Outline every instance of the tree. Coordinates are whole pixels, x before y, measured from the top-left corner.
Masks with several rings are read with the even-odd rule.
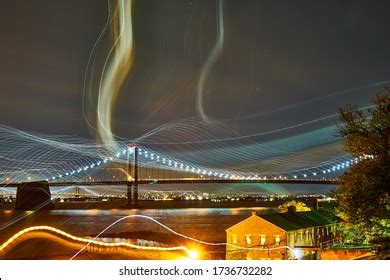
[[[360,242],[369,242],[381,245],[385,245],[390,236],[390,198],[389,194],[390,184],[390,85],[385,87],[382,91],[374,96],[373,100],[374,106],[366,110],[359,109],[355,106],[350,106],[340,109],[340,117],[343,124],[338,127],[338,131],[343,138],[343,145],[345,150],[355,157],[360,159],[357,163],[352,165],[350,169],[341,176],[339,182],[340,187],[335,194],[339,204],[338,208],[349,225],[350,230],[354,232],[354,240]]]
[[[287,212],[290,206],[291,208],[291,206],[295,207],[295,211],[299,212],[304,211],[308,211],[312,210],[308,207],[306,205],[304,202],[294,201],[296,200],[293,200],[286,202],[278,207],[278,208],[281,212]]]

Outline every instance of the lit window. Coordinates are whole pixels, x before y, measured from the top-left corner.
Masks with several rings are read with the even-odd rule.
[[[232,236],[232,244],[237,244],[237,234],[232,234],[231,238]]]
[[[260,235],[260,245],[265,245],[266,243],[266,236],[264,235]]]
[[[279,235],[275,235],[275,244],[278,245],[280,244],[280,236]]]
[[[245,239],[247,246],[250,246],[252,243],[252,236],[248,234],[246,236],[245,234]]]

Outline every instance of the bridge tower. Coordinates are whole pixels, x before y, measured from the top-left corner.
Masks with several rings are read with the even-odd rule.
[[[128,176],[127,181],[127,204],[126,202],[125,208],[141,208],[138,204],[138,150],[139,150],[138,146],[133,146],[134,150],[132,154],[128,153],[127,164],[127,172]],[[133,164],[134,168],[133,169],[133,173],[131,166]],[[130,155],[132,155],[132,162],[130,159]]]

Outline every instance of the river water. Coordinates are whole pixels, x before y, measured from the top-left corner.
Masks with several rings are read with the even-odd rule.
[[[116,221],[124,217],[132,215],[141,215],[153,218],[168,227],[182,234],[206,241],[217,242],[225,242],[225,230],[236,223],[251,215],[251,211],[255,211],[259,214],[272,213],[278,210],[274,208],[254,207],[252,208],[201,208],[179,209],[146,209],[124,210],[56,210],[35,212],[24,211],[6,210],[0,211],[0,242],[3,242],[18,231],[31,226],[44,225],[55,227],[78,236],[94,236]],[[106,231],[106,233],[133,232],[141,231],[160,232],[168,233],[167,229],[150,220],[140,217],[128,217],[119,222]]]

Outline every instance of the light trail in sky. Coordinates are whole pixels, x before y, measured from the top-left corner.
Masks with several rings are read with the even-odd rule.
[[[183,119],[163,124],[132,140],[113,133],[113,120],[115,105],[123,85],[133,65],[134,58],[133,7],[133,0],[115,0],[116,4],[112,10],[108,4],[108,16],[104,26],[91,51],[86,68],[83,89],[83,113],[88,125],[98,133],[98,141],[77,137],[61,135],[56,136],[22,131],[0,125],[0,183],[42,180],[85,180],[86,176],[95,175],[106,161],[108,165],[127,165],[128,144],[138,144],[143,151],[140,155],[140,167],[156,168],[179,172],[188,172],[223,178],[269,178],[300,178],[310,176],[316,179],[322,176],[336,177],[347,168],[359,160],[333,148],[339,144],[337,136],[332,136],[336,124],[328,125],[339,116],[333,111],[315,115],[311,118],[293,122],[287,122],[281,127],[273,126],[263,130],[256,126],[255,131],[239,133],[234,131],[229,122],[236,121],[244,121],[262,116],[272,117],[271,113],[286,111],[292,108],[296,110],[319,107],[324,100],[331,104],[330,96],[336,98],[349,93],[384,85],[390,81],[382,81],[326,94],[311,93],[311,98],[291,103],[264,111],[258,109],[253,113],[225,119],[215,120],[206,111],[206,90],[211,74],[223,52],[225,36],[224,9],[224,0],[216,0],[216,38],[214,44],[202,66],[196,89],[196,109],[199,119]],[[124,242],[109,243],[98,240],[101,235],[116,224],[126,219],[137,218],[149,220],[177,236],[206,246],[228,246],[242,250],[264,250],[293,249],[287,246],[271,248],[261,248],[243,247],[225,243],[212,243],[179,233],[151,217],[140,215],[130,215],[119,219],[108,226],[94,238],[77,237],[59,229],[47,226],[39,226],[27,228],[17,233],[0,246],[0,254],[20,237],[34,231],[46,231],[86,244],[72,259],[90,244],[108,247],[121,246],[137,249],[152,250],[181,250],[193,257],[194,252],[184,246],[168,247],[147,247]],[[112,28],[113,36],[112,45],[108,49],[98,81],[97,99],[93,100],[92,96],[86,91],[94,91],[87,81],[88,71],[95,71],[94,66],[95,52],[100,45],[110,26]],[[84,110],[85,103],[94,107],[96,127],[93,127]],[[29,211],[17,217],[0,228],[3,229],[34,213]],[[92,188],[80,186],[82,190],[94,196],[99,195]],[[33,210],[42,208],[48,201]],[[126,179],[130,176],[123,169]],[[364,110],[374,106],[362,106]],[[238,125],[237,131],[242,127],[243,122]],[[165,162],[157,160],[159,155]],[[281,136],[282,132],[291,134]],[[272,135],[277,137],[263,139]],[[91,84],[97,81],[90,79]],[[213,124],[212,131],[209,124]],[[327,152],[319,153],[323,149]]]
[[[118,0],[117,5],[118,13],[114,27],[114,44],[110,50],[103,67],[99,85],[99,92],[97,104],[97,127],[99,132],[99,136],[102,141],[109,146],[115,145],[115,140],[112,131],[112,121],[113,109],[118,95],[124,81],[133,63],[134,57],[133,31],[132,20],[132,0]]]
[[[2,160],[0,164],[1,169],[0,180],[3,184],[22,181],[53,180],[66,180],[70,181],[85,180],[85,176],[93,176],[101,170],[107,171],[115,167],[109,164],[127,164],[127,155],[132,152],[128,148],[126,143],[117,142],[123,149],[119,151],[108,151],[104,144],[85,139],[74,137],[53,136],[23,132],[6,127],[0,127],[0,156]],[[350,156],[333,154],[322,156],[307,154],[296,155],[294,150],[282,152],[274,148],[272,142],[266,145],[259,144],[223,147],[219,146],[210,147],[206,150],[174,151],[170,153],[156,151],[140,145],[139,156],[139,165],[148,168],[177,171],[194,174],[200,174],[222,178],[255,178],[252,176],[277,176],[281,175],[289,177],[321,172],[340,165],[345,167],[344,162],[351,160]],[[284,138],[283,142],[301,143],[303,140]],[[266,163],[251,167],[251,164],[260,162],[266,159]],[[285,164],[292,164],[294,168],[284,167]],[[284,154],[285,158],[280,160],[278,157]],[[125,171],[122,180],[126,180]],[[307,139],[307,136],[301,136]],[[297,174],[293,174],[296,170]]]
[[[107,18],[104,26],[93,46],[89,56],[84,74],[83,90],[82,103],[82,111],[84,119],[89,128],[95,132],[98,133],[97,129],[89,119],[87,108],[89,106],[93,107],[93,111],[96,112],[95,103],[93,97],[94,93],[93,92],[93,82],[94,82],[93,78],[95,70],[95,62],[97,55],[97,51],[101,44],[105,34],[106,34],[109,27],[112,23],[118,12],[117,9],[114,9],[114,14],[115,15],[111,16],[110,2],[109,0],[107,2]]]
[[[234,136],[223,138],[219,138],[207,140],[190,141],[164,142],[155,142],[146,140],[142,142],[144,143],[158,145],[158,144],[165,145],[176,145],[199,144],[208,144],[216,142],[225,142],[245,139],[272,134],[279,132],[286,131],[297,128],[307,126],[307,125],[323,121],[337,118],[340,114],[330,114],[332,115],[325,116],[317,119],[304,122],[268,131],[261,132],[250,134]],[[376,107],[374,105],[366,106],[358,108],[362,110],[370,109]],[[180,129],[180,123],[173,123],[172,126],[177,125],[176,130]],[[196,121],[194,121],[194,126],[196,125]],[[189,121],[187,125],[191,124]]]
[[[52,180],[62,178],[83,179],[92,168],[98,166],[105,160],[113,158],[112,163],[126,164],[126,159],[118,158],[114,155],[127,148],[127,144],[136,144],[160,153],[173,161],[201,169],[208,174],[225,173],[230,176],[235,172],[250,176],[255,173],[265,176],[277,176],[295,172],[305,174],[305,170],[314,169],[323,172],[352,159],[340,149],[338,137],[333,135],[335,126],[327,124],[336,118],[337,114],[331,113],[300,122],[250,133],[238,133],[228,124],[219,123],[211,129],[206,121],[212,120],[205,112],[203,103],[204,89],[213,67],[222,54],[225,33],[224,18],[224,0],[216,0],[216,41],[203,66],[198,84],[197,107],[201,119],[183,119],[164,124],[134,139],[128,139],[112,133],[113,109],[122,85],[132,67],[134,56],[133,23],[133,1],[115,0],[116,5],[111,8],[109,2],[107,19],[91,51],[86,68],[83,90],[85,96],[89,84],[86,80],[89,70],[94,71],[95,54],[110,26],[113,30],[113,44],[108,51],[99,80],[98,100],[96,109],[100,142],[78,137],[59,135],[55,136],[21,131],[0,125],[0,182],[36,180]],[[328,98],[382,85],[389,81],[378,82],[337,91],[323,95],[312,94],[312,98],[300,103],[294,103],[275,109],[282,110],[298,105],[320,105],[312,103],[325,100],[332,102]],[[173,166],[145,160],[143,166],[159,168],[166,170],[177,170]],[[331,146],[326,153],[321,153],[322,148]],[[241,119],[238,117],[227,121]]]
[[[206,122],[211,120],[203,108],[204,88],[211,71],[222,52],[224,41],[224,0],[216,0],[217,37],[214,45],[202,69],[198,85],[197,108],[202,120],[183,120],[167,123],[135,139],[128,140],[112,133],[112,118],[114,105],[122,85],[130,70],[134,59],[133,25],[132,20],[132,1],[119,0],[113,9],[108,8],[108,16],[103,29],[93,47],[87,63],[86,77],[96,50],[109,26],[113,27],[114,42],[105,59],[99,82],[97,109],[98,132],[102,143],[75,137],[46,135],[21,131],[7,127],[0,127],[0,158],[4,161],[0,165],[3,169],[0,180],[3,176],[3,182],[14,181],[26,181],[26,178],[54,180],[65,177],[78,179],[83,178],[82,171],[90,170],[95,166],[100,166],[101,160],[114,158],[110,162],[125,164],[125,159],[115,157],[116,153],[127,147],[129,143],[146,144],[152,150],[160,151],[154,146],[162,146],[166,157],[194,168],[198,167],[201,172],[207,174],[225,173],[223,176],[237,176],[233,172],[245,177],[255,174],[266,176],[278,176],[282,173],[291,173],[287,176],[306,175],[308,169],[314,169],[312,173],[322,172],[351,160],[350,157],[337,151],[324,155],[306,151],[317,145],[319,150],[325,145],[338,142],[337,138],[331,135],[333,127],[326,127],[321,130],[315,130],[266,142],[261,141],[257,137],[267,136],[309,126],[336,118],[338,114],[333,114],[275,129],[242,135],[232,130],[228,125],[218,124],[211,131]],[[382,85],[386,80],[368,85],[331,93],[308,101],[312,102],[362,89]],[[145,160],[144,166],[172,170],[176,167]],[[88,86],[85,78],[83,90],[84,94]],[[311,143],[302,140],[313,139]]]
[[[211,121],[210,117],[206,113],[204,107],[204,89],[209,75],[211,70],[217,61],[221,54],[223,50],[224,38],[224,16],[223,9],[224,0],[217,0],[217,36],[215,44],[206,61],[202,68],[199,80],[197,86],[197,93],[196,108],[198,113],[204,121],[209,122]]]

